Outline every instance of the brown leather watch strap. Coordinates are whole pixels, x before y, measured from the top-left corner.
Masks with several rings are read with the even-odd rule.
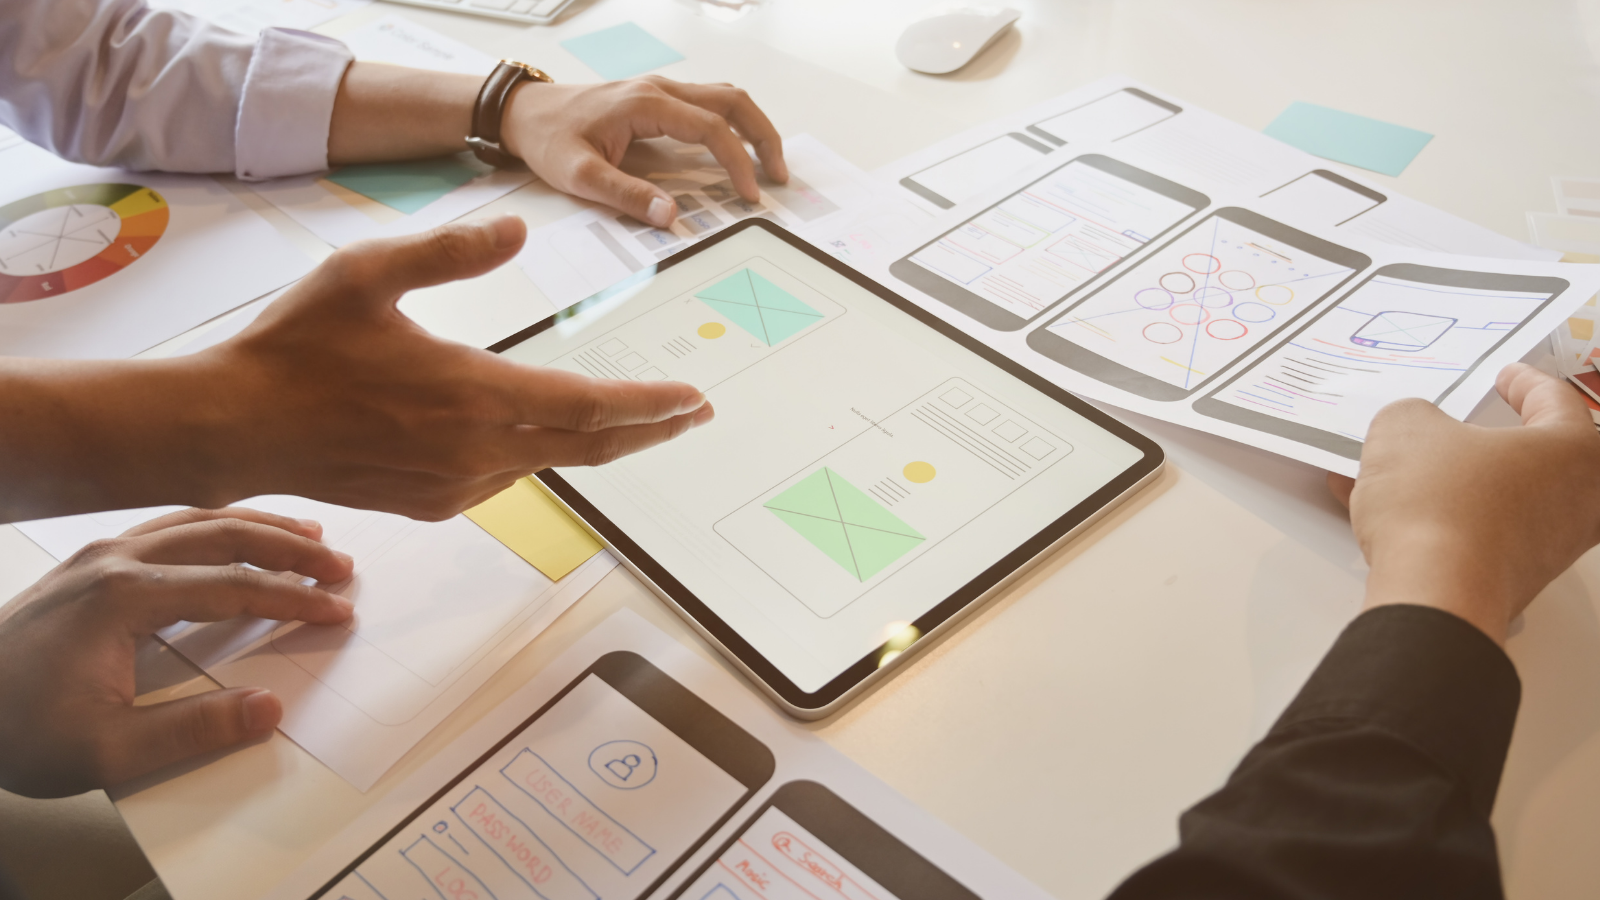
[[[472,112],[471,133],[465,141],[481,161],[497,167],[504,167],[516,164],[516,158],[505,150],[502,141],[502,121],[506,105],[513,90],[526,81],[553,82],[552,78],[537,68],[518,62],[502,60],[490,74],[481,88]]]

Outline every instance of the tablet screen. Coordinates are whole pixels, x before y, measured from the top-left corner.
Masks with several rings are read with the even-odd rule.
[[[707,242],[638,281],[588,302],[504,353],[510,358],[606,378],[685,381],[703,390],[717,411],[715,421],[666,444],[604,466],[560,469],[546,483],[571,504],[574,491],[589,508],[575,505],[601,533],[620,532],[638,549],[618,546],[636,564],[646,555],[682,593],[673,598],[725,643],[720,627],[732,632],[802,693],[816,693],[1020,548],[1052,530],[1086,501],[1160,454],[1132,432],[1113,433],[1091,408],[982,356],[839,271],[823,256],[753,223]]]

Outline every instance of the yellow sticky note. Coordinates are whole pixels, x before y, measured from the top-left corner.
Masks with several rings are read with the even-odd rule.
[[[528,478],[524,478],[491,499],[465,512],[467,517],[552,580],[559,580],[596,554],[603,547],[585,528],[571,518],[561,506]]]
[[[1573,338],[1582,341],[1591,341],[1594,335],[1595,322],[1592,320],[1576,318],[1571,318],[1566,321]]]

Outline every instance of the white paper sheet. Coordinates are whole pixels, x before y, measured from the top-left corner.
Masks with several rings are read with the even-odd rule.
[[[367,6],[372,0],[150,0],[150,6],[160,9],[175,9],[207,20],[221,27],[245,34],[254,34],[265,28],[274,27],[307,30]]]
[[[792,180],[785,185],[763,182],[760,203],[750,205],[735,193],[726,173],[703,147],[666,141],[638,142],[621,164],[625,172],[651,180],[677,198],[681,216],[669,231],[655,228],[599,205],[531,232],[517,262],[551,302],[552,313],[592,295],[741,219],[757,215],[769,217],[800,235],[844,233],[849,210],[878,192],[869,178],[810,135],[799,135],[785,140],[785,154]]]
[[[878,210],[945,209],[927,224],[882,242],[896,251],[857,254],[861,270],[1070,391],[1352,475],[1370,414],[1390,400],[1421,395],[1460,419],[1490,390],[1497,370],[1535,347],[1600,287],[1593,268],[1530,260],[1556,257],[1323,168],[1326,163],[1207,113],[1120,80],[1094,84],[1020,116],[987,125],[889,167],[897,178]],[[976,160],[1017,157],[980,148],[1001,139],[1033,155],[1032,165],[983,186],[977,168],[948,162],[977,146]],[[1135,99],[1069,128],[1075,111],[1120,93]],[[1556,282],[1527,283],[1515,276],[1562,278],[1566,284],[1533,296]],[[1406,265],[1453,271],[1450,275],[1384,267]],[[1477,257],[1435,253],[1429,247],[1476,253]],[[1166,111],[1160,118],[1128,112]]]
[[[476,160],[469,152],[438,160],[345,167],[334,172],[291,177],[249,184],[253,190],[318,236],[337,247],[361,239],[413,234],[453,221],[533,180],[533,175],[525,169],[495,169]],[[358,60],[485,77],[496,61],[459,42],[396,15],[390,15],[341,36]]]
[[[64,358],[119,358],[131,356],[303,276],[314,264],[267,223],[209,176],[177,176],[92,167],[66,162],[31,144],[20,142],[0,151],[0,355]]]
[[[1262,199],[1308,173],[1329,170],[1330,163],[1195,106],[1121,76],[1109,76],[1018,113],[990,121],[890,164],[874,173],[893,187],[894,194],[930,212],[940,212],[996,186],[1048,157],[1064,161],[1086,152],[1129,151],[1150,171],[1186,185],[1208,184],[1237,196]],[[1395,244],[1450,253],[1518,259],[1553,260],[1560,256],[1509,238],[1365,181],[1343,169],[1335,174],[1384,196],[1385,201],[1338,225],[1340,229]],[[1286,224],[1303,228],[1300,221],[1286,220]]]
[[[903,890],[897,894],[865,872],[860,847],[826,841],[791,814],[784,800],[802,791],[843,801],[845,815],[861,815],[973,894],[991,900],[1045,900],[1046,894],[822,742],[776,713],[746,686],[698,657],[626,609],[595,628],[535,678],[366,812],[267,895],[272,900],[299,900],[334,882],[332,897],[371,898],[427,895],[429,880],[502,898],[683,898],[687,900],[782,900],[827,897],[922,900]],[[643,657],[631,671],[654,669],[711,707],[686,714],[693,722],[721,730],[723,746],[758,744],[770,757],[770,773],[750,789],[589,670],[598,661],[621,654]],[[570,686],[570,691],[530,721],[530,715]],[[382,838],[413,813],[418,814],[386,842]],[[345,868],[376,846],[353,873]]]
[[[355,619],[346,626],[313,626],[244,617],[217,623],[181,623],[161,633],[164,640],[226,687],[259,686],[275,690],[285,706],[280,730],[357,788],[365,791],[419,740],[617,564],[605,551],[554,583],[462,515],[440,523],[419,523],[394,515],[354,510],[294,497],[258,497],[239,505],[323,523],[325,543],[356,557],[355,578],[334,590],[355,602]],[[62,560],[92,540],[111,537],[176,507],[103,513],[21,523],[16,527],[55,557]]]

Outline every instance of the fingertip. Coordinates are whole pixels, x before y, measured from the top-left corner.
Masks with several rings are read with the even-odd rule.
[[[526,225],[520,217],[512,214],[505,214],[488,221],[483,226],[489,232],[492,244],[496,250],[504,250],[520,246],[526,238]]]
[[[281,701],[268,689],[255,689],[243,697],[239,703],[242,729],[248,737],[255,737],[268,733],[275,728],[281,720],[283,711]]]
[[[712,421],[715,416],[715,411],[713,406],[709,402],[705,402],[694,415],[691,421],[691,427],[699,427]]]
[[[1331,494],[1348,510],[1350,504],[1350,500],[1356,480],[1342,474],[1330,471],[1327,475],[1327,484]]]
[[[295,519],[301,534],[313,540],[320,540],[323,532],[323,526],[317,520],[301,518],[302,519]]]
[[[684,398],[679,404],[677,408],[671,415],[680,415],[690,413],[700,409],[708,405],[707,399],[703,393],[697,390],[690,395]]]
[[[674,201],[664,195],[659,195],[651,199],[646,214],[647,221],[653,226],[663,229],[669,228],[676,219],[676,205]]]

